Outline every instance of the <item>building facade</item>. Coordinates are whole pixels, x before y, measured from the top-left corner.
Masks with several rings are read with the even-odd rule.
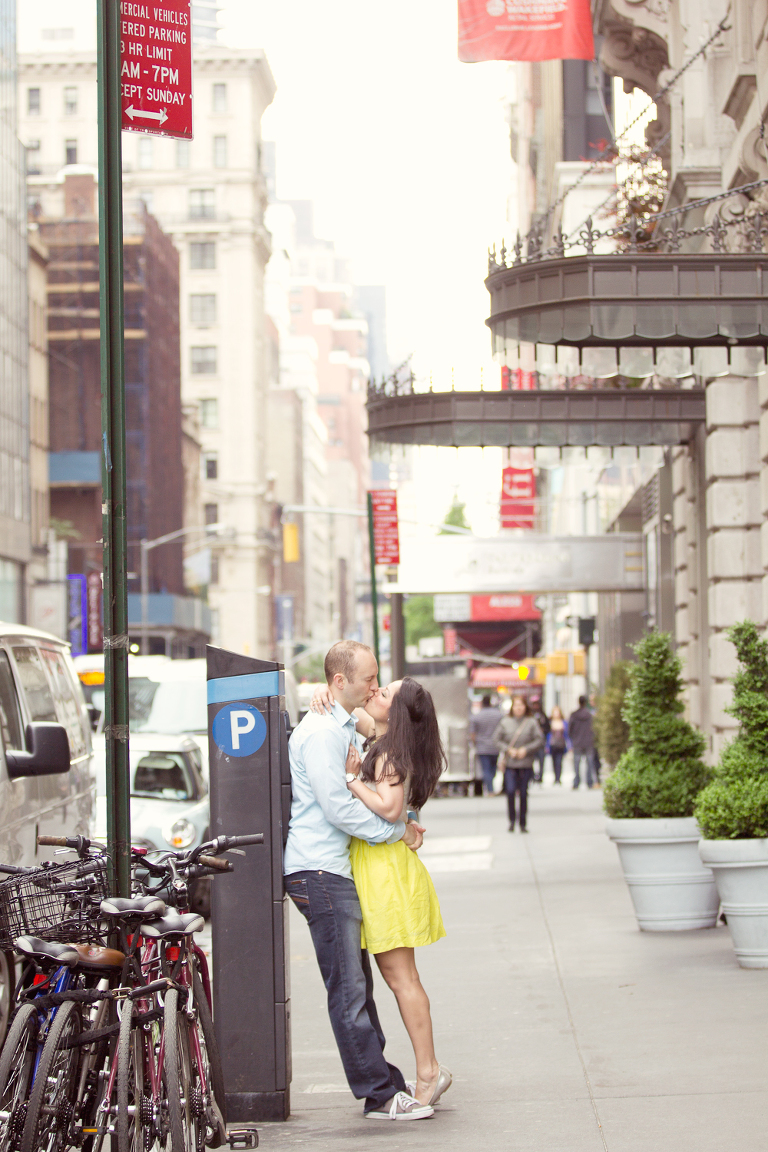
[[[24,152],[18,136],[17,117],[15,0],[1,0],[0,5],[0,311],[3,321],[0,331],[0,353],[3,363],[0,396],[0,619],[16,622],[25,620],[27,567],[32,557],[30,479],[30,445],[28,367],[28,257]]]
[[[225,49],[212,44],[195,52],[195,138],[191,143],[129,132],[122,136],[125,199],[142,199],[179,252],[182,398],[185,404],[196,403],[200,410],[201,490],[204,523],[224,528],[211,543],[211,579],[209,591],[216,643],[252,655],[271,652],[274,641],[271,603],[274,542],[271,524],[272,512],[266,477],[266,358],[263,292],[264,269],[270,254],[270,240],[263,219],[267,196],[260,166],[260,118],[274,95],[274,82],[263,52]],[[66,57],[54,54],[22,58],[19,84],[22,111],[20,132],[30,157],[29,191],[31,199],[44,198],[49,182],[59,180],[63,165],[97,163],[95,58],[86,52]]]

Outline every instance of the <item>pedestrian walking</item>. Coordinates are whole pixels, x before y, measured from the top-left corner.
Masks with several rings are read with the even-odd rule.
[[[537,722],[546,742],[549,732],[550,727],[548,718],[543,710],[541,696],[536,695],[530,697],[531,713],[533,717]],[[543,784],[543,778],[546,755],[548,750],[548,745],[546,744],[536,753],[536,761],[538,761],[538,768],[534,767],[534,774],[533,779],[535,783]]]
[[[533,776],[533,765],[535,753],[544,745],[544,738],[525,697],[516,695],[512,700],[510,715],[502,719],[493,735],[498,753],[503,756],[504,784],[507,796],[509,819],[509,831],[514,831],[517,817],[521,832],[527,832],[527,794],[530,781]],[[519,796],[519,815],[516,816],[516,796]]]
[[[583,695],[579,697],[579,708],[572,713],[568,722],[569,737],[573,752],[574,766],[573,790],[579,789],[581,780],[580,776],[581,760],[585,761],[585,787],[590,788],[596,785],[596,780],[594,768],[594,759],[595,749],[592,713],[587,706],[587,697]]]
[[[569,736],[568,723],[565,719],[559,705],[554,705],[549,722],[549,732],[547,738],[547,747],[552,758],[555,782],[558,786],[562,784],[561,778],[563,757],[569,745]]]
[[[496,771],[498,752],[493,736],[502,718],[502,714],[499,708],[493,706],[490,695],[485,695],[482,699],[480,711],[470,716],[470,739],[474,747],[481,768],[486,794],[493,795],[493,781]]]
[[[325,676],[333,701],[331,713],[309,711],[291,735],[289,750],[293,799],[284,860],[285,890],[307,921],[327,994],[329,1015],[349,1086],[356,1098],[364,1100],[364,1115],[376,1119],[413,1120],[431,1117],[435,1111],[408,1093],[401,1070],[384,1059],[385,1040],[373,996],[373,980],[368,952],[361,947],[362,911],[352,876],[349,848],[352,835],[374,845],[402,841],[407,848],[420,848],[424,829],[419,823],[397,819],[391,822],[371,811],[347,788],[346,765],[351,745],[356,753],[356,708],[366,705],[377,692],[378,665],[371,649],[353,640],[335,643],[325,658]]]

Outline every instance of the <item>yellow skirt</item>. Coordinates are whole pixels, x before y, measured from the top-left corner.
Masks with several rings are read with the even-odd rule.
[[[402,842],[375,845],[353,838],[349,847],[353,875],[362,910],[362,947],[373,953],[385,952],[398,947],[415,947],[430,944],[446,935],[435,890],[427,869],[417,855]]]

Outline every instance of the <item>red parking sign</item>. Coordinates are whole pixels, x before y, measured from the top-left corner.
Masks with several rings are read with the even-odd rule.
[[[399,532],[396,491],[387,489],[379,489],[370,491],[372,503],[375,561],[376,565],[396,565],[400,564],[399,549]]]
[[[161,0],[161,4],[146,3],[142,0],[121,0],[121,77],[122,129],[187,139],[192,139],[192,40],[190,0]]]

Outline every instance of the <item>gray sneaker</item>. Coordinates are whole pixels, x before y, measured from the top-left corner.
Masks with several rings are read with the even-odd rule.
[[[404,1091],[399,1091],[381,1109],[369,1111],[365,1118],[387,1120],[417,1120],[429,1118],[434,1116],[434,1109],[428,1105],[422,1105],[415,1098]]]

